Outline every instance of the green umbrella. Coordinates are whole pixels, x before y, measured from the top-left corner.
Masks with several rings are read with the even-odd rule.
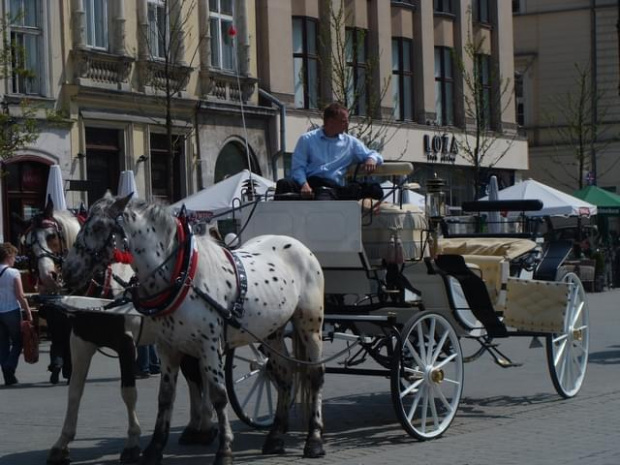
[[[589,186],[574,192],[574,196],[586,201],[597,206],[599,215],[620,215],[620,196],[614,193],[596,186]]]

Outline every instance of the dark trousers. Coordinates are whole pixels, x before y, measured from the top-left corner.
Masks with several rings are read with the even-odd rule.
[[[315,176],[310,176],[307,181],[314,193],[315,200],[358,200],[364,198],[371,198],[381,200],[383,196],[383,191],[378,183],[351,183],[345,186],[341,186],[333,181],[323,178]],[[301,190],[301,186],[292,179],[288,178],[277,180],[275,196],[277,200],[280,194],[300,194]]]
[[[71,324],[67,315],[62,311],[52,307],[46,307],[45,312],[45,316],[51,341],[50,354],[50,363],[49,370],[61,368],[63,377],[67,379],[70,378],[72,369],[70,345]]]
[[[17,367],[22,348],[21,321],[21,309],[16,309],[11,311],[0,313],[0,364],[3,372],[14,373]]]

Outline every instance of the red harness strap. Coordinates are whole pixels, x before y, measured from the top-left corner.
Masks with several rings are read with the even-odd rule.
[[[138,302],[134,297],[134,303],[138,311],[152,316],[159,317],[165,316],[170,314],[177,310],[182,303],[189,292],[190,286],[196,273],[198,261],[198,254],[193,243],[193,237],[188,238],[191,243],[181,249],[177,256],[172,275],[173,285],[171,290],[164,292],[152,299]],[[188,240],[183,222],[177,218],[177,232],[179,243],[183,244]],[[187,269],[183,282],[176,284],[177,278],[181,276],[183,267],[187,261]],[[188,261],[187,257],[188,252],[190,256]],[[151,309],[155,311],[150,312]]]

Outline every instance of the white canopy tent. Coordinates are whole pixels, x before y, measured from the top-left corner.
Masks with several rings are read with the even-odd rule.
[[[264,196],[271,189],[275,189],[275,182],[253,173],[246,169],[173,204],[172,209],[179,209],[184,205],[190,211],[205,214],[207,216],[220,214],[230,209],[234,206],[239,206],[239,202],[248,198],[248,193],[250,189],[250,178],[253,189],[254,196]]]
[[[397,204],[401,201],[399,194],[400,191],[402,194],[402,203],[407,204],[414,205],[422,211],[425,209],[425,196],[407,188],[400,190],[395,188],[395,184],[388,180],[380,184],[384,192],[384,196],[386,196],[385,201],[391,202]]]
[[[498,200],[541,200],[543,204],[542,210],[536,211],[524,212],[528,216],[534,217],[541,216],[589,216],[596,215],[597,211],[597,207],[576,197],[570,195],[532,179],[529,179],[499,191],[497,196]],[[479,200],[489,200],[488,195]],[[513,215],[517,215],[521,212],[509,212]]]

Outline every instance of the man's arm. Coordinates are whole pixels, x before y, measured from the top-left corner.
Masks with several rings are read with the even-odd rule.
[[[308,161],[308,156],[307,137],[301,136],[297,143],[292,156],[291,169],[291,176],[295,182],[299,185],[302,196],[312,194],[312,190],[307,181],[307,172],[306,172]]]
[[[358,163],[364,163],[364,169],[366,173],[370,174],[374,172],[377,166],[383,164],[383,158],[377,151],[369,149],[365,144],[356,138],[353,138],[354,142],[355,152],[355,157]]]

